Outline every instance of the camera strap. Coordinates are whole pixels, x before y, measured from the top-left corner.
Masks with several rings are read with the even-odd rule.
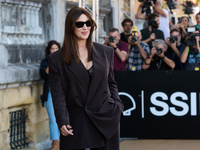
[[[160,59],[159,63],[157,62],[156,61],[156,65],[158,69],[159,70],[161,66],[163,59]]]

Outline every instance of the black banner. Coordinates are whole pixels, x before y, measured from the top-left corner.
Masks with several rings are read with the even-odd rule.
[[[121,98],[125,106],[124,115],[121,121],[121,137],[140,138],[161,138],[168,139],[166,138],[181,139],[200,139],[200,72],[190,71],[138,71],[136,72],[115,72],[115,78],[118,85],[120,98]]]

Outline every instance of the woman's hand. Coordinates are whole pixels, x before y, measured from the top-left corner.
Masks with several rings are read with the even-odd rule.
[[[72,131],[73,133],[73,131],[71,126],[69,125],[65,126],[67,125],[63,125],[60,129],[62,135],[65,136],[69,135],[73,135]]]

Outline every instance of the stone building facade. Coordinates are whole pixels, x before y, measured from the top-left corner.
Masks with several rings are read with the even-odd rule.
[[[49,139],[49,127],[48,116],[46,110],[42,105],[40,99],[40,95],[42,94],[43,82],[40,77],[39,70],[40,61],[44,58],[44,51],[46,44],[49,40],[55,39],[62,44],[64,33],[64,25],[67,12],[74,6],[78,6],[78,1],[54,0],[0,0],[0,78],[0,150],[7,150],[11,149],[10,143],[11,141],[11,132],[10,113],[25,108],[27,116],[26,123],[26,137],[28,137],[25,142],[29,142],[31,146],[36,148],[36,144]],[[107,34],[109,28],[113,25],[112,16],[112,1],[100,0],[99,30],[99,42],[104,43],[104,38]],[[91,8],[91,0],[88,4],[88,8]]]

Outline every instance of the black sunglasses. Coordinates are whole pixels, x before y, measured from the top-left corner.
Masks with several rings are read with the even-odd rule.
[[[82,21],[78,22],[75,22],[76,27],[78,28],[82,28],[84,25],[85,23],[87,27],[91,27],[91,21],[89,20],[85,22],[80,22]]]

